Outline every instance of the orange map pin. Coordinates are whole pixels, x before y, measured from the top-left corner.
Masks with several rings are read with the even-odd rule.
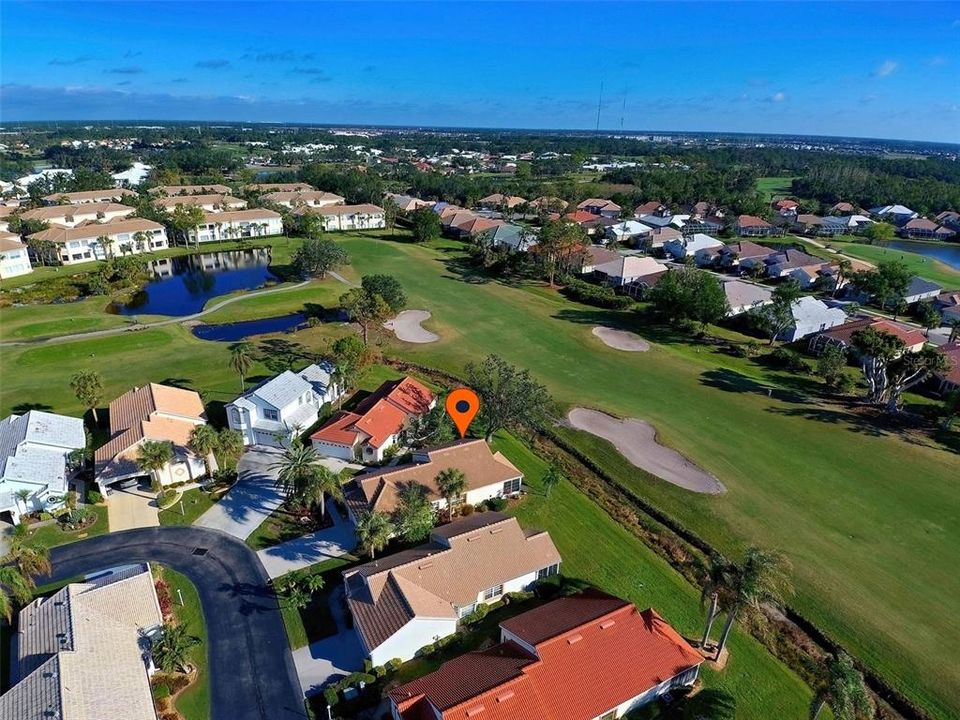
[[[480,406],[480,400],[476,393],[469,388],[461,387],[450,392],[446,399],[445,408],[460,433],[462,439],[465,435]]]

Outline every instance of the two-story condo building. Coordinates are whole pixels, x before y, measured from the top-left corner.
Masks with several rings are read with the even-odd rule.
[[[498,513],[489,512],[476,514],[434,529],[428,543],[360,566],[344,572],[347,602],[364,653],[376,666],[395,658],[408,660],[423,646],[456,632],[459,620],[473,612],[479,605],[497,601],[506,593],[527,590],[540,579],[559,573],[561,557],[546,531],[524,531],[515,518]]]
[[[262,199],[285,207],[292,208],[304,206],[309,207],[323,207],[333,205],[342,204],[346,201],[343,197],[330,192],[313,190],[280,191],[268,193],[262,196]]]
[[[0,280],[19,276],[33,272],[27,246],[23,243],[18,235],[0,230]]]
[[[134,214],[136,208],[116,203],[106,202],[72,205],[60,205],[41,207],[26,211],[21,214],[22,219],[37,220],[61,227],[74,227],[80,224],[102,222],[108,222]]]
[[[296,209],[293,214],[311,214],[320,217],[326,231],[365,230],[370,229],[380,229],[385,227],[385,212],[383,208],[372,204],[348,205],[337,205],[332,204],[319,207],[303,206]]]
[[[173,212],[177,206],[196,206],[207,212],[238,210],[246,208],[247,204],[244,200],[225,194],[199,194],[195,195],[164,197],[154,200],[152,204],[158,209]]]
[[[149,193],[156,196],[179,196],[213,194],[220,195],[228,195],[233,191],[228,186],[220,184],[210,184],[208,185],[187,185],[159,186],[149,189]]]
[[[55,245],[50,259],[59,261],[64,265],[103,259],[164,249],[169,246],[164,225],[141,218],[129,218],[102,223],[92,223],[70,228],[64,227],[54,227],[29,235],[30,239],[49,241]]]
[[[57,193],[46,195],[43,199],[47,205],[105,203],[118,203],[125,197],[137,197],[137,192],[123,188],[108,188],[110,189]]]
[[[334,401],[343,394],[343,389],[332,380],[333,366],[325,362],[310,365],[298,372],[286,371],[252,389],[226,406],[227,421],[230,429],[239,431],[243,436],[245,445],[260,445],[272,447],[287,447],[292,439],[316,423],[323,405]]]
[[[198,227],[199,233],[189,230],[190,242],[209,242],[276,235],[283,233],[282,216],[274,211],[262,208],[249,209],[204,213],[204,222]]]

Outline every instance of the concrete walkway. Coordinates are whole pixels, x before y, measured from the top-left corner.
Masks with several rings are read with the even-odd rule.
[[[267,573],[271,579],[350,552],[357,546],[353,523],[342,518],[336,509],[330,508],[330,515],[334,523],[332,527],[312,533],[260,551],[257,554]]]
[[[324,686],[363,668],[363,654],[355,631],[348,627],[343,600],[344,590],[341,584],[330,593],[329,600],[331,613],[337,628],[337,634],[293,651],[293,658],[297,673],[304,695],[309,696],[321,692]]]
[[[257,447],[244,453],[238,464],[238,480],[221,501],[215,504],[194,523],[198,526],[219,530],[244,541],[283,501],[284,495],[275,485],[278,470],[272,468],[280,459],[282,450]]]
[[[150,492],[148,488],[138,487],[127,489],[116,489],[109,495],[109,527],[111,532],[139,528],[159,526],[158,509],[155,493]]]

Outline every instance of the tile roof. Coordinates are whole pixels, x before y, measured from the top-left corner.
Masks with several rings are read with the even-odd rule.
[[[111,213],[124,212],[131,215],[135,212],[135,208],[129,206],[111,202],[102,202],[98,203],[89,203],[77,205],[60,205],[48,206],[32,209],[22,213],[21,218],[48,221],[59,217],[72,218],[76,216],[97,215],[103,213]]]
[[[588,198],[578,204],[576,209],[582,210],[588,207],[596,207],[607,210],[621,210],[621,206],[618,205],[610,200],[601,198]]]
[[[164,225],[142,218],[124,218],[108,222],[87,224],[71,228],[55,227],[30,235],[29,238],[49,241],[62,244],[74,240],[81,240],[97,238],[102,235],[114,235],[122,233],[131,233],[162,230]]]
[[[152,202],[155,207],[172,210],[179,205],[190,206],[201,206],[205,205],[222,206],[238,205],[242,207],[246,205],[246,201],[236,197],[226,194],[193,194],[195,195],[166,197],[156,199]]]
[[[230,187],[220,184],[211,184],[207,185],[190,185],[160,186],[149,189],[149,193],[156,195],[176,196],[183,195],[208,194],[213,193],[223,195],[229,195],[232,191]]]
[[[821,335],[842,343],[845,345],[849,345],[855,332],[869,328],[892,335],[900,339],[908,347],[921,346],[927,341],[922,332],[908,325],[884,319],[870,318],[860,318],[833,327],[821,333]]]
[[[591,720],[673,677],[699,666],[704,660],[671,626],[652,609],[639,611],[631,604],[596,591],[559,599],[501,623],[506,641],[490,649],[460,656],[436,671],[388,692],[404,720],[419,720],[432,705],[441,720],[464,720],[478,716],[491,720],[534,718],[541,720]],[[534,648],[534,652],[510,640],[513,635]]]
[[[750,227],[767,228],[772,227],[769,223],[762,219],[751,215],[740,215],[737,219],[737,225],[740,227]]]
[[[298,208],[295,214],[311,214],[329,216],[339,215],[368,214],[374,215],[379,214],[384,214],[384,210],[382,207],[368,203],[363,204],[351,205],[336,204],[319,207],[305,206]]]
[[[765,258],[765,262],[769,265],[777,265],[782,269],[805,268],[830,264],[823,259],[789,247],[788,249],[771,253]]]
[[[339,204],[344,202],[345,198],[336,194],[324,191],[310,190],[305,191],[283,191],[268,193],[262,196],[266,200],[278,203],[288,203],[293,204],[306,203],[327,202],[333,204]]]
[[[26,246],[21,240],[19,235],[0,231],[0,252],[23,249]]]
[[[312,191],[316,191],[316,188],[306,183],[255,183],[246,185],[244,189],[249,191],[260,192],[283,192]]]
[[[742,241],[731,243],[718,250],[718,253],[723,256],[731,255],[735,253],[740,260],[746,259],[763,258],[775,253],[773,249],[743,239]]]
[[[277,219],[281,218],[281,215],[275,211],[263,208],[253,208],[249,209],[244,209],[215,212],[204,212],[204,220],[205,224],[230,222],[239,221],[247,221]]]
[[[579,210],[568,213],[563,216],[566,219],[579,224],[596,221],[597,216],[584,210]]]
[[[960,387],[960,343],[955,343],[942,346],[939,350],[946,356],[948,364],[948,369],[943,373],[939,374],[940,379]]]
[[[87,201],[115,201],[127,196],[136,196],[137,192],[124,188],[109,188],[111,189],[56,193],[51,194],[44,197],[43,200],[53,203],[59,203],[64,200],[68,203],[81,203]]]
[[[457,441],[448,445],[415,453],[413,462],[407,464],[375,470],[354,477],[347,489],[347,502],[356,513],[366,509],[391,513],[398,507],[400,490],[409,484],[418,484],[425,487],[431,500],[439,500],[442,496],[434,479],[440,471],[449,468],[456,468],[464,472],[468,490],[487,486],[522,477],[522,473],[500,452],[493,453],[483,439]]]
[[[372,649],[380,645],[414,617],[456,618],[456,608],[472,605],[483,590],[561,562],[560,556],[547,532],[525,532],[515,518],[488,511],[459,520],[434,530],[428,543],[357,567],[345,572],[348,603],[366,647]]]

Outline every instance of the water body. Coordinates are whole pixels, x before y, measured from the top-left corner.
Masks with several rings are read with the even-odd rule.
[[[198,313],[211,298],[241,290],[254,290],[277,278],[269,271],[270,249],[254,249],[207,253],[154,260],[148,265],[155,277],[126,304],[113,304],[109,312],[125,315],[157,315],[182,316]]]
[[[888,249],[914,253],[935,259],[947,265],[956,270],[960,271],[960,244],[947,244],[901,241],[892,241],[884,245]]]
[[[223,324],[201,325],[196,326],[191,330],[194,336],[203,340],[223,342],[237,342],[256,335],[279,332],[300,328],[306,324],[306,315],[302,313],[295,313],[289,315]]]

